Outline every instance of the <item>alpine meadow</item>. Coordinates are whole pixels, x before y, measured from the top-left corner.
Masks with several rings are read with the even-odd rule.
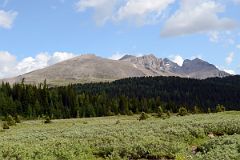
[[[0,160],[240,160],[240,53],[240,0],[223,1],[211,0],[67,0],[35,1],[27,0],[23,3],[16,0],[0,0]]]

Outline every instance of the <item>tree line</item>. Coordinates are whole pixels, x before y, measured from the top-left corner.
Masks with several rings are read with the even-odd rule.
[[[119,80],[112,82],[100,83],[78,84],[59,87],[49,88],[46,82],[38,85],[28,85],[23,83],[11,85],[8,83],[2,83],[0,86],[0,116],[15,115],[20,115],[29,118],[35,118],[43,116],[49,116],[53,118],[95,117],[96,116],[108,116],[120,114],[126,115],[143,112],[149,113],[158,111],[160,105],[163,111],[178,112],[179,108],[184,107],[190,112],[196,110],[196,108],[201,112],[209,112],[209,109],[213,111],[218,104],[224,105],[227,110],[240,110],[240,76],[230,76],[232,77],[220,78],[213,78],[202,80],[173,77],[150,77],[130,78]]]

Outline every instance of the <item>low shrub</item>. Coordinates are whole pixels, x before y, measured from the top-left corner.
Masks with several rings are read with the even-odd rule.
[[[225,111],[225,107],[222,105],[218,104],[216,107],[216,112],[224,112]]]
[[[4,130],[5,129],[10,129],[9,125],[8,125],[5,121],[2,126]]]
[[[9,126],[17,125],[16,124],[16,123],[14,119],[11,115],[9,115],[6,117],[6,121]]]
[[[14,118],[15,122],[17,123],[21,123],[21,120],[19,115],[16,115]]]
[[[211,113],[212,112],[210,107],[209,109],[208,107],[207,113]]]
[[[47,116],[44,122],[45,124],[52,123],[52,122],[49,116]]]
[[[183,116],[187,115],[188,113],[187,109],[185,107],[181,107],[180,109],[179,107],[178,115]]]
[[[120,124],[120,120],[117,120],[115,124]]]
[[[159,106],[157,111],[157,115],[158,117],[162,117],[164,114],[164,112],[161,106]]]
[[[138,119],[139,121],[148,119],[150,117],[144,112],[143,111]]]

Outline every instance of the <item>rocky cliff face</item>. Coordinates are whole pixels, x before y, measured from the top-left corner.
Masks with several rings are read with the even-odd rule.
[[[192,78],[203,79],[213,77],[223,77],[231,75],[223,71],[220,71],[218,68],[211,64],[198,58],[191,60],[186,59],[183,63],[183,65],[181,66],[166,58],[165,59],[157,58],[153,55],[149,55],[140,57],[129,56],[128,54],[128,56],[121,59],[119,60],[122,61],[127,61],[132,63],[143,67],[157,73],[160,72],[168,73],[169,75],[173,75]]]

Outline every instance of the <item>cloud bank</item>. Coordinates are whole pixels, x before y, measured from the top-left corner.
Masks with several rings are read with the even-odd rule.
[[[94,11],[94,19],[97,24],[103,24],[107,22],[108,21],[116,22],[127,21],[131,23],[133,23],[137,25],[142,25],[152,23],[156,21],[163,15],[163,11],[167,9],[169,5],[175,2],[175,0],[141,0],[79,0],[75,5],[78,12],[83,12],[87,10],[88,9],[93,9]]]
[[[168,19],[161,32],[162,37],[163,36],[175,36],[191,34],[196,33],[212,32],[215,31],[230,30],[236,27],[237,25],[235,21],[229,18],[225,17],[220,17],[219,14],[225,12],[225,6],[212,0],[182,0],[180,6],[180,8]]]
[[[104,24],[108,21],[117,22],[127,21],[135,24],[139,26],[150,24],[155,24],[155,22],[159,22],[164,19],[163,23],[163,27],[161,29],[161,36],[166,37],[171,37],[176,36],[187,35],[197,33],[206,33],[213,35],[211,41],[216,41],[217,37],[217,34],[211,34],[221,31],[231,30],[237,27],[237,22],[230,18],[222,16],[225,11],[226,4],[222,1],[210,0],[182,0],[178,1],[174,0],[79,0],[76,4],[76,9],[80,12],[84,12],[90,9],[94,9],[94,19],[97,24]],[[176,11],[168,16],[168,12],[171,6],[177,6]],[[233,0],[232,3],[239,3],[239,0]]]
[[[47,52],[38,54],[34,57],[27,57],[19,61],[17,61],[17,57],[8,52],[4,51],[0,51],[0,78],[4,78],[11,77],[19,75],[30,72],[34,70],[35,70],[47,67],[47,66],[52,65],[65,60],[72,58],[76,56],[76,54],[65,52],[55,52],[52,54],[47,53]]]

